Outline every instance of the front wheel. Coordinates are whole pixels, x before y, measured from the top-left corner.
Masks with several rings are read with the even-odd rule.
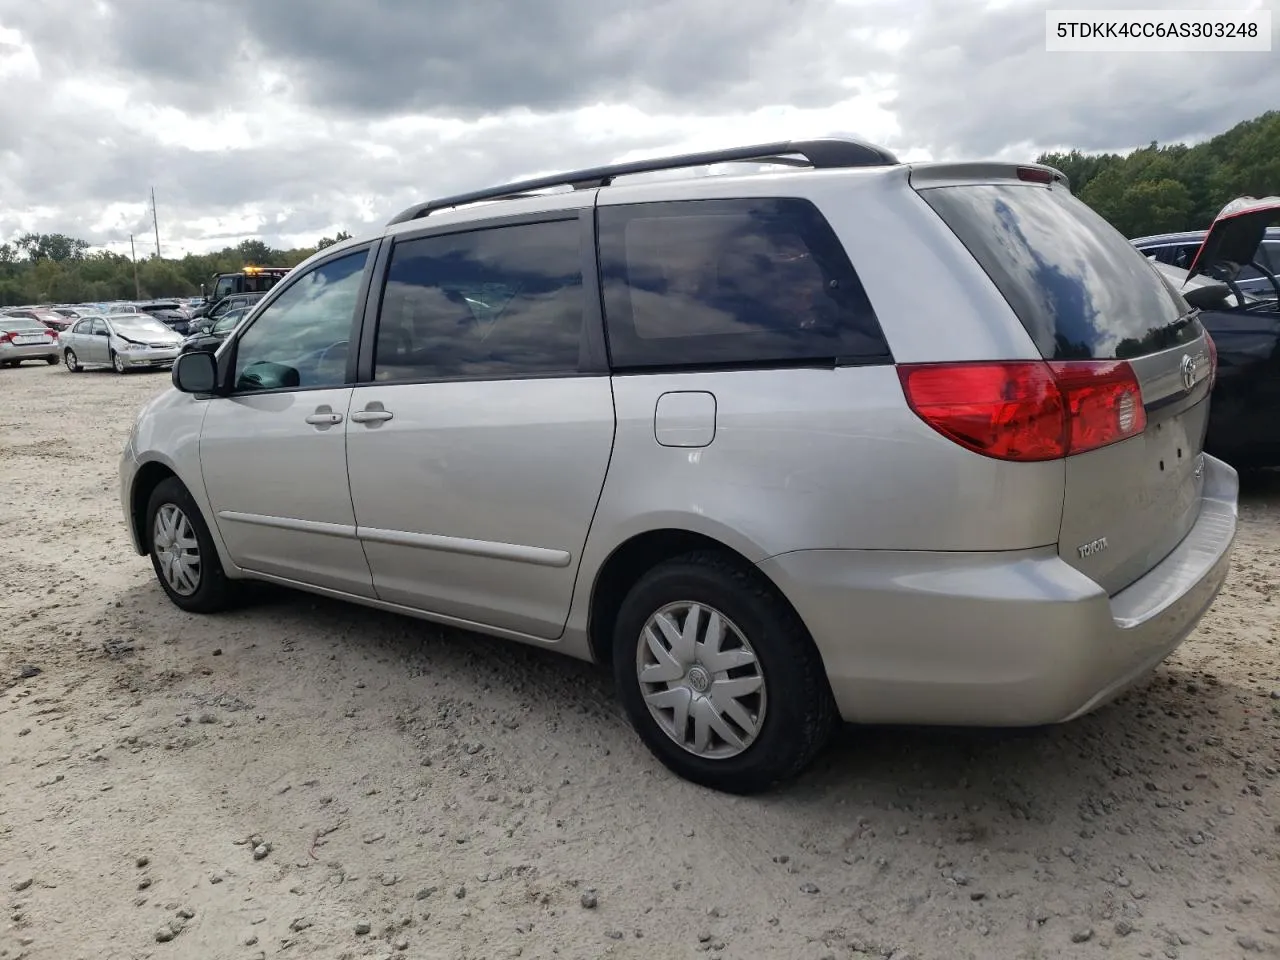
[[[234,602],[234,584],[226,578],[208,528],[187,488],[177,478],[171,477],[159,483],[149,498],[146,517],[149,552],[159,583],[174,604],[188,612],[211,613],[226,609]]]
[[[64,352],[64,362],[67,369],[71,372],[76,373],[81,372],[83,368],[79,361],[77,356],[74,350],[68,349]]]
[[[129,371],[123,357],[118,353],[112,353],[112,365],[116,373],[123,375]]]
[[[624,708],[642,740],[664,765],[682,777],[708,787],[743,794],[759,792],[800,773],[821,752],[836,724],[835,707],[821,659],[802,622],[762,576],[716,552],[697,552],[662,563],[642,577],[624,600],[617,620],[613,647],[615,679]]]

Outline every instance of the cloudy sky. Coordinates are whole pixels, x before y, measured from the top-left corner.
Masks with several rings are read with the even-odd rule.
[[[277,246],[307,245],[341,228],[359,234],[416,200],[555,170],[686,149],[845,133],[884,143],[905,159],[994,157],[1029,158],[1045,149],[1123,150],[1152,141],[1201,140],[1280,104],[1280,58],[1272,54],[1116,54],[1045,53],[1045,3],[1034,0],[186,0],[0,0],[0,242],[28,231],[68,233],[127,253],[129,232],[150,237],[149,189],[155,186],[164,255],[218,248],[252,236]],[[1147,1],[1148,8],[1272,8],[1269,0]],[[1053,2],[1057,8],[1133,8],[1142,2]]]

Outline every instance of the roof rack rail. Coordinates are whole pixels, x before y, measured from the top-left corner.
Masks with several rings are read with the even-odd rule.
[[[787,141],[693,153],[602,166],[521,181],[433,200],[408,207],[389,221],[388,226],[424,217],[435,211],[490,200],[511,199],[529,195],[534,191],[560,186],[588,189],[606,186],[620,176],[733,162],[756,162],[826,169],[898,164],[898,159],[885,148],[853,139],[827,138],[801,141]]]

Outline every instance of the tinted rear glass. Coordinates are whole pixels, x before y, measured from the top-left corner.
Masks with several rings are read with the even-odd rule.
[[[1199,324],[1176,299],[1145,258],[1119,232],[1065,189],[1013,184],[976,184],[923,189],[920,193],[960,239],[1005,297],[1046,359],[1132,358],[1193,341],[1200,335]]]
[[[873,308],[838,238],[820,212],[808,201],[791,197],[660,202],[600,207],[598,214],[600,266],[611,360],[616,368],[820,362],[885,362],[890,357]]]

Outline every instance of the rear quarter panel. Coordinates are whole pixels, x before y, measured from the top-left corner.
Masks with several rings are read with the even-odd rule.
[[[1018,550],[1057,544],[1066,476],[1062,462],[1010,464],[979,456],[949,441],[922,422],[908,407],[894,365],[853,367],[657,373],[614,376],[617,438],[599,506],[584,552],[569,622],[569,636],[585,635],[590,597],[598,571],[620,544],[649,530],[672,528],[705,534],[756,563],[792,551],[823,549],[974,551]],[[1040,359],[1034,344],[1002,296],[952,232],[911,188],[903,170],[817,171],[614,186],[599,193],[599,204],[742,197],[800,197],[810,199],[828,219],[860,276],[896,362]],[[715,438],[706,447],[663,447],[654,435],[657,399],[667,391],[705,391],[715,395]]]
[[[618,432],[601,499],[585,548],[570,628],[582,629],[595,577],[611,553],[629,538],[653,529],[673,528],[708,535],[756,563],[786,552],[827,548],[996,551],[1056,544],[1061,514],[1064,471],[1062,462],[1007,464],[971,453],[931,430],[908,409],[894,367],[885,366],[635,375],[613,378]],[[654,436],[657,398],[672,390],[708,391],[716,396],[715,438],[706,447],[662,447]]]

